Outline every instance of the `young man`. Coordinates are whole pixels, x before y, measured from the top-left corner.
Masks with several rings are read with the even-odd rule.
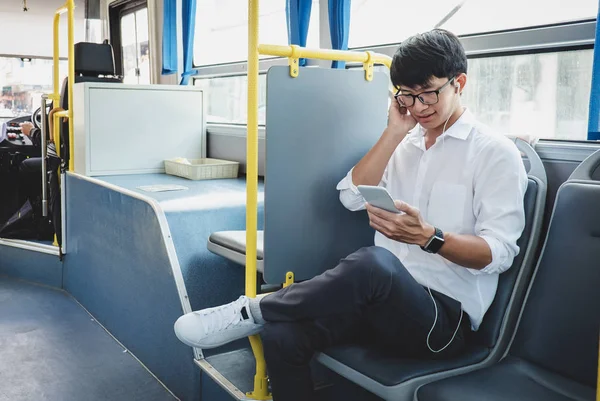
[[[309,362],[315,352],[349,339],[374,342],[399,355],[415,358],[441,358],[453,356],[462,350],[467,332],[478,329],[495,295],[499,274],[509,268],[519,249],[516,243],[525,225],[523,201],[527,180],[520,154],[512,142],[503,136],[492,133],[461,105],[460,95],[467,83],[467,57],[457,37],[445,30],[434,30],[410,38],[401,44],[394,57],[391,69],[391,82],[399,89],[390,107],[388,125],[375,145],[338,185],[341,202],[350,210],[365,209],[365,200],[356,189],[358,185],[379,185],[387,188],[402,214],[394,214],[366,204],[371,226],[376,230],[374,247],[360,249],[340,262],[338,266],[310,280],[295,284],[262,298],[250,299],[243,297],[230,304],[186,314],[175,323],[175,331],[179,339],[190,346],[208,348],[260,332],[275,400],[313,400]]]

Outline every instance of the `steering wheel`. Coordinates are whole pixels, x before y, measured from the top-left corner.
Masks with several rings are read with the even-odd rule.
[[[36,109],[32,115],[31,118],[32,123],[33,123],[36,128],[41,129],[42,124],[42,120],[41,111],[42,111],[41,107],[37,109]]]

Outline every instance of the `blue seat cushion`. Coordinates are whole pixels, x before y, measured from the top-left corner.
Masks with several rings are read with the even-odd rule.
[[[391,356],[378,348],[355,345],[341,345],[327,349],[324,353],[341,363],[380,383],[386,386],[393,386],[404,382],[413,378],[474,364],[482,361],[489,355],[490,349],[479,346],[469,346],[462,355],[455,358],[440,360],[429,360],[402,358]]]

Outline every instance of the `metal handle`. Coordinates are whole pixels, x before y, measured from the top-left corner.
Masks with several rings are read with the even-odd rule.
[[[46,106],[48,95],[43,94],[41,98],[41,137],[42,177],[42,213],[44,217],[48,216],[47,186],[47,166],[46,162],[47,156],[47,131],[46,127],[47,125]]]

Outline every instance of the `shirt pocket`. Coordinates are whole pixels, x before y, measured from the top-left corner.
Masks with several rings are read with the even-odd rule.
[[[465,185],[437,182],[432,188],[427,211],[427,222],[439,228],[444,231],[459,233],[463,230],[463,225],[465,209],[466,189]]]

